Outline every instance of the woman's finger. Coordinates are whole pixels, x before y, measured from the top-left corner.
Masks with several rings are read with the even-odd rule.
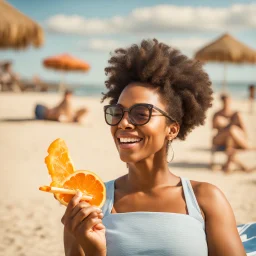
[[[61,220],[61,221],[64,225],[66,221],[66,217],[70,215],[71,212],[79,202],[81,199],[82,195],[83,194],[79,191],[70,201],[63,216]]]
[[[102,220],[96,217],[95,218],[91,218],[83,222],[79,225],[77,226],[79,227],[83,226],[83,228],[87,231],[91,229],[94,229],[94,226],[101,224],[102,224]]]
[[[102,212],[98,214],[98,218],[103,219],[104,215]]]
[[[93,230],[101,230],[105,228],[105,226],[101,223],[103,222],[96,224],[93,228]]]
[[[83,208],[87,208],[92,206],[88,203],[86,202],[79,202],[72,210],[70,213],[70,218],[72,218]]]
[[[71,219],[70,220],[67,224],[71,231],[74,232],[74,231],[79,224],[84,221],[87,221],[87,218],[90,219],[95,218],[99,218],[97,217],[101,210],[95,207],[90,207],[88,208],[83,208]],[[89,217],[90,215],[90,218],[87,217]]]

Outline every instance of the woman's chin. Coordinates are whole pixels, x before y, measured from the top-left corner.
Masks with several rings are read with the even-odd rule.
[[[134,163],[138,161],[138,160],[137,156],[136,158],[131,156],[131,155],[120,154],[120,157],[121,161],[125,162],[126,163]]]
[[[126,163],[133,162],[131,159],[132,158],[126,157],[124,157],[120,156],[120,159],[121,161]]]

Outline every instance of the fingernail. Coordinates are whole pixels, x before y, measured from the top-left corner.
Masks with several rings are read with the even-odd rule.
[[[97,211],[102,212],[102,209],[100,208],[96,208]]]
[[[83,195],[81,191],[78,191],[77,194],[77,196],[81,197]]]

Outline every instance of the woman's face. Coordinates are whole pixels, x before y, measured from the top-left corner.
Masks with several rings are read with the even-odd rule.
[[[166,123],[166,117],[162,116],[157,110],[153,109],[152,112],[152,116],[150,120],[147,124],[140,126],[136,126],[129,122],[128,114],[126,111],[123,118],[119,124],[115,126],[111,126],[111,132],[122,161],[130,163],[135,163],[150,158],[154,159],[156,157],[166,157],[166,144],[170,134],[170,127]],[[166,109],[158,94],[154,88],[147,87],[140,83],[133,83],[126,86],[119,98],[118,103],[125,108],[129,108],[135,104],[142,103],[148,103],[154,105],[162,110],[166,111]],[[138,140],[138,142],[120,142],[130,138]]]

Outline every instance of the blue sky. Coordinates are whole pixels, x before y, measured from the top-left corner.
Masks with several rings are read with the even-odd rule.
[[[256,5],[249,1],[208,1],[204,0],[190,1],[154,1],[150,0],[140,1],[131,0],[127,1],[114,0],[110,1],[102,0],[94,1],[78,0],[74,1],[66,0],[33,0],[9,0],[8,2],[41,24],[45,31],[45,44],[39,49],[30,48],[24,51],[0,50],[0,60],[13,60],[15,70],[23,77],[30,78],[34,75],[39,75],[42,79],[58,81],[61,77],[60,73],[45,69],[41,63],[43,58],[63,53],[69,53],[88,62],[92,68],[88,74],[69,73],[66,77],[67,82],[103,85],[105,79],[104,68],[109,57],[109,53],[117,47],[124,47],[134,43],[138,43],[144,38],[156,38],[177,48],[191,57],[197,49],[226,32],[230,33],[235,37],[255,49],[256,47]],[[251,82],[256,80],[256,67],[248,65],[228,65],[228,81],[246,81]],[[207,64],[206,69],[213,81],[222,80],[223,72],[222,64]]]

